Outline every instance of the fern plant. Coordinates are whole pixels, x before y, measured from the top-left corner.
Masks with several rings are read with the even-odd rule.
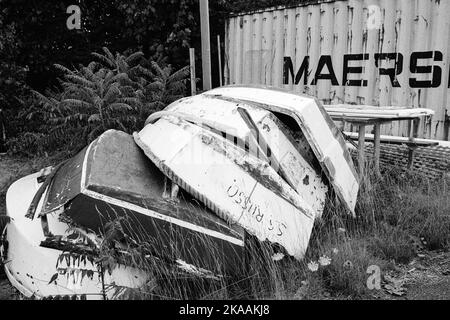
[[[125,56],[118,53],[114,55],[105,47],[103,47],[104,54],[93,53],[94,56],[103,66],[120,73],[126,73],[132,81],[131,85],[142,103],[138,111],[139,125],[142,125],[145,120],[152,112],[161,110],[172,102],[184,96],[186,92],[186,83],[190,73],[190,68],[186,66],[174,72],[172,66],[164,63],[164,59],[158,62],[146,60],[142,52],[136,52],[128,56]]]
[[[132,81],[132,85],[136,90],[140,89],[143,83],[145,77],[151,77],[154,75],[143,65],[148,61],[144,58],[144,54],[140,51],[131,54],[127,56],[117,53],[114,56],[107,47],[103,47],[104,54],[96,53],[92,53],[93,57],[105,68],[111,70],[116,73],[123,73],[127,74]]]
[[[191,73],[188,65],[174,72],[171,65],[167,65],[163,67],[152,61],[151,64],[151,69],[153,72],[154,77],[150,83],[146,85],[145,90],[146,96],[149,101],[148,104],[149,108],[154,111],[160,110],[176,100],[181,98],[185,95],[187,79]]]
[[[140,100],[132,86],[132,82],[126,73],[103,68],[93,61],[87,66],[76,71],[72,71],[60,65],[54,65],[65,74],[61,83],[63,90],[61,94],[48,97],[35,92],[36,96],[43,107],[41,111],[51,128],[49,139],[57,139],[75,129],[77,133],[73,139],[87,143],[91,141],[107,129],[117,129],[129,132],[134,128],[137,121],[136,113]]]

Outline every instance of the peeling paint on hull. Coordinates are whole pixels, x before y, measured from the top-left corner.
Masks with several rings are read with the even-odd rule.
[[[291,255],[298,259],[302,258],[306,250],[314,221],[322,213],[328,186],[323,183],[320,173],[324,173],[328,182],[345,205],[353,214],[359,185],[354,168],[343,138],[321,105],[312,98],[265,88],[241,87],[223,87],[206,92],[198,96],[185,98],[175,102],[162,111],[152,115],[147,119],[145,128],[134,135],[135,141],[152,161],[168,178],[202,202],[215,213],[230,223],[239,225],[262,241],[268,240],[279,244]],[[304,151],[274,113],[286,116],[296,124],[296,130],[301,132],[303,136],[300,140],[308,145]],[[318,163],[318,168],[312,166],[311,157]]]
[[[226,86],[206,92],[206,94],[235,99],[239,101],[251,102],[261,106],[270,111],[283,114],[293,119],[297,124],[310,146],[338,197],[353,215],[355,207],[359,187],[358,178],[350,155],[347,149],[346,144],[339,130],[336,126],[319,101],[312,97],[304,95],[297,94],[283,90],[270,87],[256,86]]]
[[[11,185],[6,196],[7,213],[11,220],[6,229],[6,240],[8,245],[1,248],[0,256],[5,258],[5,270],[11,283],[26,297],[44,298],[55,297],[90,299],[116,298],[117,290],[140,287],[150,279],[151,273],[119,264],[109,272],[101,272],[93,259],[97,255],[79,256],[83,252],[92,248],[84,246],[72,237],[69,243],[62,241],[74,235],[66,221],[91,231],[89,235],[98,237],[104,233],[105,223],[125,217],[123,232],[136,242],[145,241],[150,252],[146,252],[149,264],[154,263],[163,270],[169,270],[184,276],[191,270],[190,276],[216,279],[233,271],[237,274],[244,269],[244,233],[241,228],[232,228],[206,208],[191,200],[191,196],[178,199],[164,198],[166,178],[151,162],[134,142],[131,136],[123,132],[108,130],[77,155],[61,165],[42,195],[34,215],[26,217],[27,211],[33,198],[43,183],[38,181],[39,173],[22,178]],[[73,250],[70,256],[62,250]]]
[[[263,241],[267,239],[272,242],[281,244],[289,253],[298,259],[302,258],[306,250],[314,220],[315,214],[311,206],[300,197],[287,183],[283,181],[269,165],[219,136],[182,120],[165,117],[152,124],[147,125],[139,134],[135,134],[135,141],[156,165],[176,183],[202,201],[212,210],[231,223],[240,225]],[[182,141],[177,137],[184,137]],[[168,143],[172,148],[167,148]]]
[[[170,105],[161,114],[173,113],[193,116],[198,115],[196,124],[210,124],[225,131],[226,138],[231,141],[237,137],[241,143],[249,145],[250,153],[258,154],[250,130],[236,108],[245,108],[253,119],[266,143],[270,146],[270,152],[277,160],[277,165],[285,172],[292,182],[294,188],[303,199],[312,206],[316,217],[320,217],[323,211],[328,188],[324,183],[321,176],[301,154],[300,146],[290,138],[286,128],[274,114],[264,109],[242,102],[238,103],[221,99],[208,94],[196,96],[188,99],[183,99]],[[146,121],[153,122],[158,119],[159,114],[155,113]],[[195,120],[188,117],[183,118],[194,122]]]
[[[103,299],[111,296],[114,292],[104,293],[103,286],[97,267],[89,261],[77,263],[74,259],[59,264],[60,269],[68,269],[67,273],[59,275],[56,280],[50,283],[53,276],[58,272],[57,268],[58,260],[63,252],[59,250],[41,247],[40,243],[46,238],[43,233],[40,219],[30,219],[25,217],[25,213],[37,188],[36,178],[40,174],[36,173],[25,177],[12,184],[7,193],[7,211],[12,220],[7,226],[5,230],[8,245],[5,264],[5,271],[10,282],[25,296],[39,299],[51,296],[65,296],[89,299]],[[105,272],[104,284],[110,285],[114,282],[119,285],[123,285],[131,287],[137,287],[143,285],[147,279],[143,273],[131,268],[118,267],[114,269],[111,275]],[[68,226],[58,220],[57,215],[48,215],[48,221],[54,233],[63,235],[67,233]]]

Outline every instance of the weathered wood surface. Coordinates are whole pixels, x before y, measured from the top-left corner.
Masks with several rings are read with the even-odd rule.
[[[380,142],[384,143],[395,144],[406,144],[410,143],[415,144],[419,146],[435,146],[440,144],[440,141],[416,138],[411,141],[409,137],[400,137],[394,136],[380,135]],[[358,139],[358,133],[345,131],[344,132],[345,135],[352,139]],[[376,135],[367,133],[366,132],[365,137],[365,141],[374,141]],[[446,144],[450,147],[450,142]]]
[[[39,246],[45,239],[40,219],[36,218],[32,220],[25,217],[29,205],[40,184],[36,183],[39,173],[35,173],[19,180],[12,184],[8,191],[6,200],[8,214],[11,219],[7,226],[6,239],[8,243],[8,249],[6,254],[5,272],[11,284],[27,297],[34,297],[38,299],[49,296],[62,295],[72,296],[76,295],[79,297],[83,295],[89,299],[103,299],[105,294],[102,290],[102,281],[98,269],[93,261],[87,261],[80,263],[80,258],[61,259],[62,251]],[[142,271],[122,266],[112,267],[112,273],[104,273],[103,284],[108,286],[114,283],[119,286],[138,287],[143,285],[148,279]],[[72,230],[68,225],[59,220],[59,214],[48,214],[46,218],[53,234],[60,236],[61,240],[68,240],[70,235],[72,243],[77,243]],[[37,212],[41,210],[45,199],[41,199]],[[56,282],[50,281],[57,274]],[[112,291],[107,295],[111,297]]]
[[[339,130],[320,103],[310,96],[304,96],[285,91],[259,86],[228,86],[214,89],[204,94],[221,97],[227,97],[247,101],[261,105],[268,111],[279,113],[291,117],[295,121],[305,136],[329,181],[333,187],[337,195],[342,201],[345,206],[353,213],[356,203],[356,199],[359,187],[357,174],[354,168],[344,140]]]
[[[322,180],[321,175],[309,162],[311,157],[305,153],[302,148],[305,147],[294,141],[290,134],[280,120],[270,112],[254,105],[243,102],[238,103],[205,95],[200,95],[193,98],[185,99],[168,107],[165,111],[150,116],[147,122],[156,120],[161,114],[174,114],[188,121],[217,130],[224,134],[226,139],[233,141],[242,148],[247,148],[250,153],[269,161],[269,164],[273,166],[275,171],[281,170],[290,181],[291,185],[304,200],[311,204],[316,213],[316,216],[320,216],[324,208],[326,194],[328,189]],[[260,139],[265,141],[262,147],[258,145],[244,119],[238,112],[238,108],[244,108],[252,118],[260,135]]]
[[[339,116],[340,117],[347,117],[351,119],[352,117],[359,118],[383,118],[390,119],[394,120],[400,118],[404,119],[407,118],[413,118],[427,116],[431,116],[435,113],[433,110],[425,108],[411,108],[407,107],[385,106],[380,107],[378,106],[358,105],[342,104],[337,104],[335,105],[324,105],[325,109],[332,118]]]
[[[135,134],[135,140],[157,167],[182,188],[204,203],[212,210],[231,223],[238,224],[262,241],[266,240],[281,244],[288,253],[299,259],[303,257],[307,247],[315,216],[314,210],[266,162],[256,157],[220,135],[176,117],[166,115],[154,123],[146,126],[139,134]]]

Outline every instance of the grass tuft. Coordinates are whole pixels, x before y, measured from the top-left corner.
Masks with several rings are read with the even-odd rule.
[[[448,179],[431,180],[411,172],[400,171],[394,168],[384,168],[381,177],[375,175],[370,168],[361,185],[356,212],[356,218],[352,218],[330,195],[322,219],[316,221],[305,258],[301,262],[287,256],[277,262],[272,259],[274,253],[280,253],[281,249],[249,237],[246,261],[236,274],[214,280],[189,275],[179,271],[161,257],[148,259],[149,254],[163,244],[151,237],[131,219],[112,215],[102,235],[105,240],[100,253],[105,269],[119,260],[149,273],[151,281],[141,290],[115,288],[122,293],[117,298],[128,299],[365,299],[371,298],[371,293],[366,284],[369,275],[366,270],[372,265],[379,266],[383,273],[399,264],[408,264],[424,247],[430,250],[441,249],[450,250],[450,193]],[[27,165],[26,169],[21,165],[0,185],[1,197],[5,194],[6,188],[16,177],[43,167],[52,161],[46,158],[41,165],[35,162]],[[221,251],[205,241],[204,247],[210,256],[219,256]],[[210,268],[219,271],[222,267],[219,261]],[[204,252],[193,252],[193,256],[201,259]],[[127,252],[122,255],[117,252]]]

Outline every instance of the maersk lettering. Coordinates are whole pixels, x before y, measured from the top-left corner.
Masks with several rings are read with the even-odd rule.
[[[432,73],[432,81],[424,80],[420,81],[415,78],[409,79],[409,83],[410,87],[415,88],[435,88],[440,86],[441,82],[442,71],[441,67],[434,65],[433,66],[429,65],[424,66],[422,65],[419,66],[418,63],[419,59],[428,59],[433,58],[434,61],[443,61],[443,54],[439,51],[428,51],[424,52],[414,52],[411,54],[410,65],[410,73],[420,73],[424,74],[428,73]]]
[[[342,81],[344,85],[351,86],[363,86],[367,86],[367,80],[349,80],[348,78],[348,74],[351,73],[358,74],[362,74],[363,69],[362,66],[352,66],[354,67],[349,66],[349,61],[353,61],[368,60],[369,58],[369,54],[345,54],[343,58],[343,79]]]
[[[400,53],[377,53],[374,55],[375,61],[375,67],[379,68],[379,72],[380,76],[385,75],[389,76],[391,83],[392,87],[401,87],[396,76],[402,73],[403,67],[403,55]],[[379,63],[383,60],[390,61],[394,61],[394,68],[385,68],[379,67]]]
[[[302,76],[303,74],[304,81],[303,85],[307,85],[308,74],[309,64],[309,56],[305,56],[301,65],[296,75],[295,76],[295,84],[299,83]],[[294,70],[291,58],[289,57],[284,57],[284,64],[283,73],[284,83],[287,84],[289,83],[289,72],[294,82]]]
[[[316,85],[318,80],[331,80],[332,85],[338,85],[338,81],[334,72],[331,56],[327,55],[324,55],[320,57],[314,78],[312,82],[311,81],[311,85]],[[327,68],[329,73],[327,74],[323,74],[322,71],[325,65]]]
[[[292,83],[298,85],[303,77],[303,85],[308,85],[308,75],[315,74],[309,85],[317,85],[319,81],[330,81],[333,86],[343,85],[364,87],[368,85],[368,80],[364,78],[364,67],[371,59],[378,71],[379,77],[387,77],[392,87],[410,86],[412,88],[438,88],[442,83],[442,69],[439,64],[443,61],[443,54],[439,51],[425,51],[421,52],[411,52],[409,70],[411,75],[406,83],[399,83],[398,76],[404,71],[404,54],[395,52],[387,53],[376,53],[371,56],[367,53],[353,54],[344,54],[342,60],[342,81],[340,85],[335,70],[331,55],[324,55],[320,56],[315,70],[310,70],[310,57],[306,55],[303,59],[295,74],[294,66],[291,57],[288,56],[284,57],[283,78],[283,83],[286,84]]]

